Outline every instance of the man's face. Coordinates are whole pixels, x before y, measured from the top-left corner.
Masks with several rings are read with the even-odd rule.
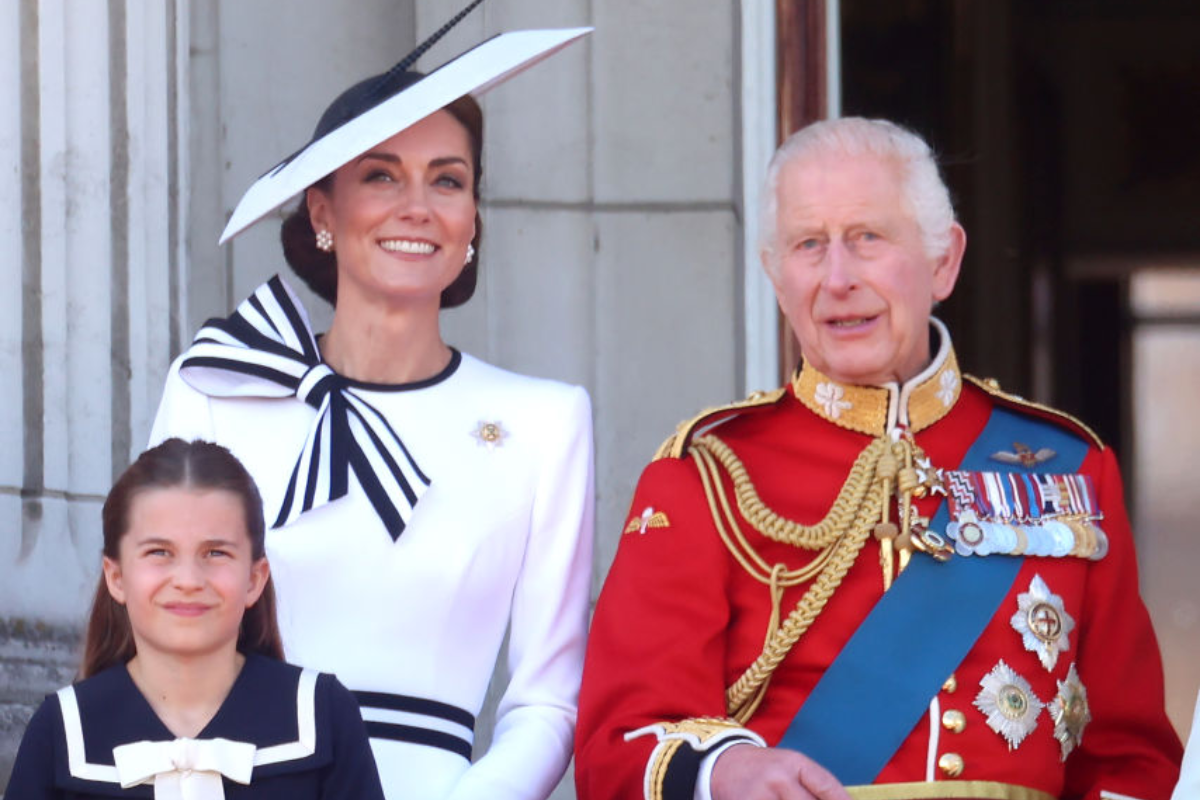
[[[799,341],[805,360],[835,381],[853,384],[876,384],[905,381],[919,373],[929,362],[929,318],[934,302],[946,298],[953,288],[965,243],[964,231],[955,223],[948,252],[936,258],[926,255],[919,227],[902,201],[899,167],[891,161],[876,156],[804,156],[785,165],[778,180],[778,218],[773,269],[769,269],[779,303]]]

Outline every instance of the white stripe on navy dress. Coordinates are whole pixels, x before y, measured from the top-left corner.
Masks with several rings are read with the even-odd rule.
[[[296,397],[318,410],[290,478],[274,527],[283,527],[303,513],[346,495],[351,469],[394,540],[402,533],[416,503],[430,483],[388,421],[322,360],[306,314],[290,287],[277,275],[261,286],[226,319],[210,319],[199,331],[181,363],[180,374],[189,384],[206,395],[220,397]]]

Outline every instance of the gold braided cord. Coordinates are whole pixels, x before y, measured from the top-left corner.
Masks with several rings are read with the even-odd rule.
[[[883,454],[891,449],[891,442],[885,437],[877,438],[860,453],[853,465],[849,475],[826,517],[815,525],[807,526],[782,518],[762,502],[744,466],[731,449],[712,434],[693,441],[693,446],[701,446],[713,453],[732,479],[739,510],[744,518],[753,528],[772,540],[810,550],[820,550],[828,547],[844,534],[856,512],[862,505],[872,485],[876,466]]]
[[[878,475],[880,463],[892,456],[892,444],[886,437],[875,440],[860,453],[828,515],[813,527],[785,520],[765,505],[759,497],[742,463],[725,444],[711,434],[694,440],[690,452],[696,463],[716,529],[732,555],[751,576],[770,587],[772,612],[762,653],[726,691],[727,712],[744,724],[762,702],[771,674],[817,618],[853,564],[877,522],[886,512],[893,474]],[[729,476],[741,515],[756,530],[771,539],[820,552],[800,570],[787,570],[783,564],[768,565],[745,538],[730,506],[720,470]],[[785,620],[780,624],[783,589],[810,581],[814,581]]]
[[[699,473],[716,527],[728,549],[745,571],[757,580],[772,587],[788,588],[810,580],[823,569],[833,549],[825,548],[808,564],[798,570],[787,570],[783,564],[769,565],[746,540],[729,504],[727,494],[721,490],[722,482],[719,466],[707,446],[711,437],[706,437],[693,444],[690,454],[697,465]]]
[[[854,562],[869,537],[880,508],[887,498],[880,493],[869,502],[864,503],[846,534],[834,547],[834,552],[826,569],[821,572],[782,624],[772,631],[761,654],[726,691],[726,703],[730,714],[744,723],[754,711],[762,697],[755,699],[755,695],[765,688],[766,681],[820,614]]]

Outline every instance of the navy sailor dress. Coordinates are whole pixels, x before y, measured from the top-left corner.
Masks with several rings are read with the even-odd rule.
[[[379,778],[356,701],[334,676],[250,654],[226,699],[204,730],[194,739],[177,739],[163,724],[133,682],[123,663],[49,696],[32,717],[20,746],[5,797],[24,800],[82,800],[86,798],[253,798],[257,800],[384,799]]]

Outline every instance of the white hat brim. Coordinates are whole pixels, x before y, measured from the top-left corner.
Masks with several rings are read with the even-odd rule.
[[[297,194],[353,159],[466,94],[480,94],[512,77],[592,31],[591,26],[582,28],[514,31],[493,37],[443,65],[417,82],[311,143],[290,159],[265,174],[249,187],[236,207],[219,239],[222,244],[276,209]]]

